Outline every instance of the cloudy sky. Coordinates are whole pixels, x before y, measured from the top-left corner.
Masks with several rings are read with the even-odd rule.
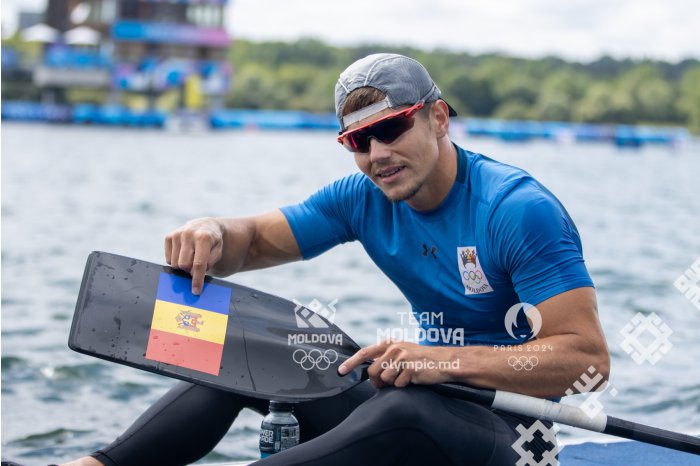
[[[294,39],[300,37],[316,37],[335,44],[380,43],[428,48],[441,47],[474,53],[499,51],[518,56],[537,57],[552,54],[585,62],[606,54],[616,57],[657,58],[675,61],[689,57],[700,58],[700,2],[696,0],[355,0],[349,1],[319,0],[233,0],[228,7],[228,28],[233,36],[260,40],[271,39]],[[19,8],[41,10],[47,0],[3,0],[2,5],[2,22],[7,31],[14,29],[14,19]]]

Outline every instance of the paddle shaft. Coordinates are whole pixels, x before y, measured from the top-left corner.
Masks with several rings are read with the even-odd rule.
[[[607,434],[656,445],[690,453],[700,456],[700,439],[687,435],[628,421],[610,416],[608,416],[606,428],[602,432]]]
[[[642,442],[694,454],[700,456],[700,438],[645,425],[605,415],[603,412],[591,417],[579,408],[543,399],[497,390],[477,388],[459,384],[447,383],[430,387],[437,392],[449,396],[466,400],[500,410],[528,416],[593,431]]]

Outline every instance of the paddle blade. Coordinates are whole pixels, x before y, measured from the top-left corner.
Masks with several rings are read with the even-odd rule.
[[[343,378],[337,375],[337,367],[359,349],[358,345],[336,326],[311,310],[287,300],[246,287],[207,277],[201,296],[192,295],[190,276],[168,267],[102,252],[94,252],[88,257],[69,337],[69,347],[78,352],[167,376],[255,397],[285,401],[301,401],[336,395],[360,382],[361,368]]]

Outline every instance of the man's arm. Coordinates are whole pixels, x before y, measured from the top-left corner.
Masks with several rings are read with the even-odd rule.
[[[562,396],[591,366],[607,380],[610,369],[609,351],[598,318],[596,296],[593,288],[585,287],[568,291],[552,297],[537,305],[542,319],[542,327],[536,339],[510,349],[479,347],[467,348],[460,355],[460,367],[448,377],[478,386],[488,387],[543,397]],[[508,360],[512,356],[537,357],[538,364],[529,371],[516,371]],[[538,346],[540,351],[533,351]]]
[[[174,268],[183,270],[191,274],[193,278],[192,293],[200,294],[206,272],[218,276],[227,276],[236,272],[269,267],[301,259],[301,253],[288,222],[280,210],[276,210],[259,216],[243,218],[203,218],[191,220],[165,237],[165,261]]]
[[[594,288],[584,287],[571,290],[552,297],[537,305],[542,318],[542,326],[537,339],[521,345],[514,345],[506,352],[500,348],[480,346],[454,347],[432,347],[403,342],[386,342],[364,348],[346,362],[340,373],[345,373],[364,361],[375,359],[368,372],[373,383],[377,388],[390,385],[401,387],[410,384],[433,384],[445,382],[461,382],[476,386],[505,390],[540,397],[560,397],[591,366],[606,379],[609,375],[610,363],[608,350],[598,318]],[[507,361],[514,356],[536,356],[539,363],[529,371],[517,370]],[[531,351],[536,344],[540,347],[540,351]],[[552,348],[542,352],[543,347]]]

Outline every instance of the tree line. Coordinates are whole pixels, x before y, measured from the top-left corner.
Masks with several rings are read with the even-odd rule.
[[[700,59],[689,59],[676,63],[653,60],[616,59],[604,57],[589,63],[573,62],[554,57],[527,59],[497,54],[472,55],[468,53],[440,49],[429,51],[414,48],[379,45],[363,45],[351,47],[332,46],[315,39],[301,39],[294,42],[257,42],[236,38],[229,49],[227,58],[233,66],[233,83],[225,99],[226,107],[260,109],[290,109],[323,112],[333,111],[334,87],[339,73],[352,62],[371,53],[394,52],[412,57],[424,64],[442,91],[444,96],[461,116],[527,120],[666,125],[684,126],[700,135]],[[2,99],[38,99],[38,90],[26,79],[9,83],[3,69]],[[76,89],[67,94],[70,101],[88,100],[100,103],[106,100],[107,92]],[[3,49],[8,45],[36,59],[41,51],[33,44],[25,43],[17,36],[3,40]]]
[[[526,59],[497,54],[476,55],[446,50],[426,51],[408,47],[391,47],[380,45],[367,45],[352,47],[335,47],[314,39],[302,39],[295,42],[254,42],[237,38],[229,51],[229,58],[234,67],[233,85],[226,99],[227,106],[242,108],[293,109],[323,112],[333,110],[333,95],[335,83],[340,72],[353,61],[370,53],[393,52],[413,57],[425,65],[445,97],[461,116],[552,121],[637,124],[664,124],[685,126],[700,134],[700,60],[688,59],[675,64],[653,60],[620,60],[604,57],[589,63],[577,63],[554,57]]]

